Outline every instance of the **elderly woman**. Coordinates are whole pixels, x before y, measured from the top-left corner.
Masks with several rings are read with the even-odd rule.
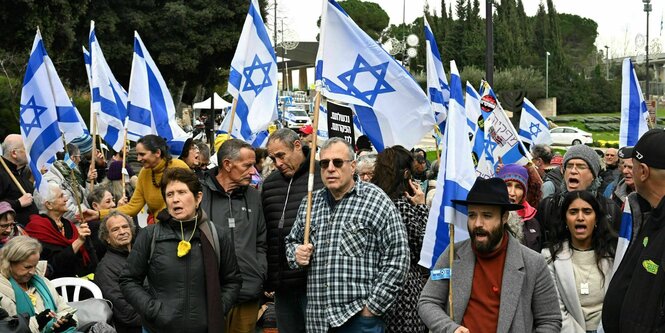
[[[89,238],[91,231],[87,223],[83,223],[78,226],[66,219],[64,215],[67,211],[67,198],[62,189],[56,184],[49,182],[46,193],[35,192],[35,201],[42,214],[30,216],[30,221],[25,229],[28,235],[37,239],[43,246],[41,258],[48,261],[50,269],[46,276],[52,279],[62,277],[85,276],[94,272],[97,264],[97,258],[93,244]]]
[[[168,208],[158,214],[159,223],[149,226],[138,235],[119,281],[122,292],[125,298],[141,316],[143,327],[149,332],[177,332],[208,333],[224,331],[224,316],[236,301],[242,282],[237,265],[233,244],[217,225],[213,224],[199,207],[203,196],[201,184],[192,170],[174,168],[166,171],[161,184],[161,193]],[[147,278],[150,287],[147,292],[143,287],[143,282]]]
[[[390,197],[400,213],[407,230],[410,252],[410,266],[404,286],[391,310],[391,315],[386,332],[427,332],[426,328],[417,312],[419,296],[424,286],[423,272],[418,263],[422,246],[429,210],[425,203],[425,196],[417,181],[413,180],[414,157],[410,152],[401,146],[394,146],[385,149],[377,155],[374,176],[371,181],[378,186]]]
[[[360,180],[368,182],[371,182],[374,175],[374,171],[377,157],[377,154],[372,153],[370,154],[362,155],[357,158],[356,172]]]
[[[137,160],[142,164],[142,168],[139,174],[137,184],[129,203],[118,208],[119,211],[133,217],[137,215],[147,203],[150,215],[149,222],[151,225],[155,215],[165,208],[165,203],[160,191],[160,182],[165,170],[176,168],[190,169],[183,161],[177,159],[173,159],[169,152],[166,142],[163,138],[155,135],[147,135],[138,140],[136,147]],[[98,212],[93,210],[88,210],[84,213],[87,221],[104,218],[110,210],[105,209]]]
[[[12,238],[21,235],[25,235],[25,231],[17,224],[15,220],[16,214],[15,212],[9,203],[5,201],[0,201],[0,249],[7,242]]]
[[[38,240],[25,236],[17,236],[6,243],[0,252],[0,307],[8,312],[10,316],[20,314],[30,316],[29,324],[31,332],[75,332],[77,320],[76,315],[68,316],[74,311],[57,292],[49,280],[41,276],[44,265],[39,265],[40,252],[42,248]]]

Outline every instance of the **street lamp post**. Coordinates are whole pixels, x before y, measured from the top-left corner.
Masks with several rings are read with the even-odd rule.
[[[609,46],[605,45],[606,53],[606,80],[609,80]]]
[[[644,10],[646,13],[646,23],[647,21],[646,30],[646,98],[648,101],[650,97],[649,76],[649,13],[652,9],[651,0],[642,0],[644,4]]]
[[[546,99],[550,98],[549,97],[548,84],[549,86],[549,68],[548,68],[550,52],[546,51]]]
[[[486,81],[493,87],[493,65],[494,59],[493,28],[493,23],[492,19],[493,11],[493,0],[486,0],[486,58],[485,69]]]

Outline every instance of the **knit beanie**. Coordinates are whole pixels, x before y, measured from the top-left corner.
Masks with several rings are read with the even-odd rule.
[[[569,148],[565,154],[563,160],[563,164],[564,168],[571,159],[582,159],[587,163],[591,170],[593,174],[594,178],[597,177],[600,169],[600,159],[597,153],[592,148],[585,145],[574,145]]]
[[[511,181],[515,181],[519,183],[522,187],[525,193],[527,192],[528,188],[528,173],[525,167],[515,164],[508,164],[503,166],[497,174],[497,177],[503,179],[504,182]]]
[[[122,178],[122,161],[114,161],[110,163],[107,173],[107,178],[112,181],[117,180],[121,180]]]
[[[83,135],[76,138],[71,141],[72,144],[76,145],[79,149],[81,154],[85,154],[91,151],[92,151],[92,140],[91,136],[87,134],[83,134]]]

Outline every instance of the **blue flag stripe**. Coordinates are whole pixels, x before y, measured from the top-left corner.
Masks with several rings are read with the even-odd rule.
[[[361,122],[364,133],[370,140],[374,146],[377,151],[383,151],[385,148],[381,131],[380,125],[376,116],[376,115],[372,109],[364,106],[355,105],[354,107],[358,118],[359,122]]]

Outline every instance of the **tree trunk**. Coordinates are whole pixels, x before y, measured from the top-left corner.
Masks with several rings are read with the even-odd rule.
[[[176,118],[182,118],[182,99],[187,83],[187,81],[183,81],[180,88],[179,87],[178,93],[174,102],[174,103],[176,107]]]

